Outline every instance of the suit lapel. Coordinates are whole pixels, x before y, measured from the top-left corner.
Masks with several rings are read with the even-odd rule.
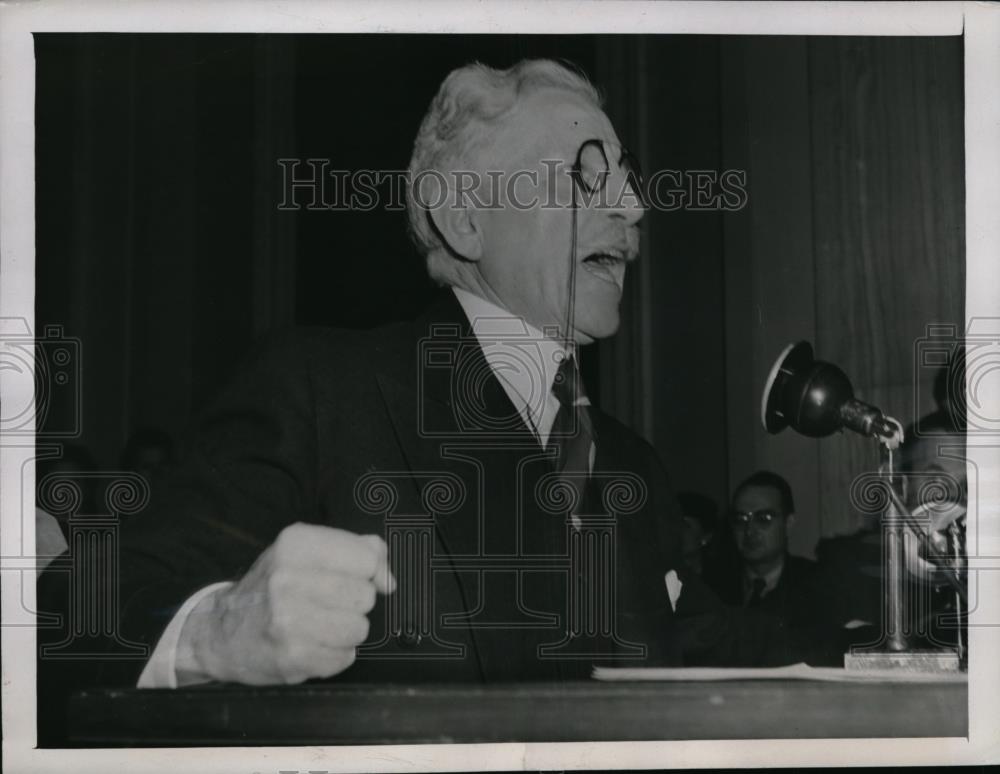
[[[449,290],[415,322],[407,344],[389,354],[377,368],[377,384],[411,475],[415,504],[421,503],[421,490],[427,475],[444,475],[462,483],[466,504],[454,513],[436,515],[435,524],[441,555],[450,558],[465,611],[475,609],[480,588],[474,574],[459,571],[454,560],[498,550],[483,532],[490,525],[484,517],[494,499],[490,489],[496,482],[483,480],[498,471],[513,478],[525,457],[544,454],[533,430],[527,426],[488,363],[459,303]],[[474,627],[470,632],[480,661],[484,646],[483,637]]]
[[[379,389],[412,472],[445,469],[467,479],[468,468],[442,453],[445,448],[461,445],[485,445],[518,450],[519,459],[527,448],[533,453],[545,454],[534,431],[527,425],[488,363],[461,307],[452,292],[446,291],[414,324],[407,343],[400,349],[389,352],[377,369]]]

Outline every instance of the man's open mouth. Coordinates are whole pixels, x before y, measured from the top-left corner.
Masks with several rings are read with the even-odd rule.
[[[626,264],[625,253],[617,251],[599,251],[586,256],[583,260],[583,266],[589,273],[602,280],[614,285],[621,291],[623,286]]]

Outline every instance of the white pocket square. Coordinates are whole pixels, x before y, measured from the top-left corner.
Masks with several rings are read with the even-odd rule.
[[[676,570],[669,570],[665,576],[665,582],[669,600],[673,611],[676,611],[677,602],[681,593],[683,585],[678,576]]]

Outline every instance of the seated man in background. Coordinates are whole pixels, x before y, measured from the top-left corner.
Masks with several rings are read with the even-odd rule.
[[[816,580],[816,563],[806,558],[790,554],[788,550],[788,532],[794,522],[795,514],[793,494],[790,486],[784,478],[774,472],[758,471],[742,482],[735,490],[727,523],[739,556],[738,565],[726,573],[717,568],[706,580],[727,604],[738,607],[756,608],[773,616],[790,628],[806,628],[821,621]]]
[[[706,559],[711,560],[717,527],[717,517],[718,507],[715,501],[702,493],[691,491],[682,491],[676,494],[683,522],[683,555],[686,566],[701,576]]]

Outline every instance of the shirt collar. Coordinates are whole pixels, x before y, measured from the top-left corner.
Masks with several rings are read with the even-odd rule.
[[[549,336],[524,319],[497,305],[461,288],[453,287],[452,290],[463,309],[487,361],[509,394],[513,392],[519,399],[518,403],[525,406],[537,428],[541,419],[559,366],[568,352],[572,355],[572,346],[568,351],[561,341]]]

